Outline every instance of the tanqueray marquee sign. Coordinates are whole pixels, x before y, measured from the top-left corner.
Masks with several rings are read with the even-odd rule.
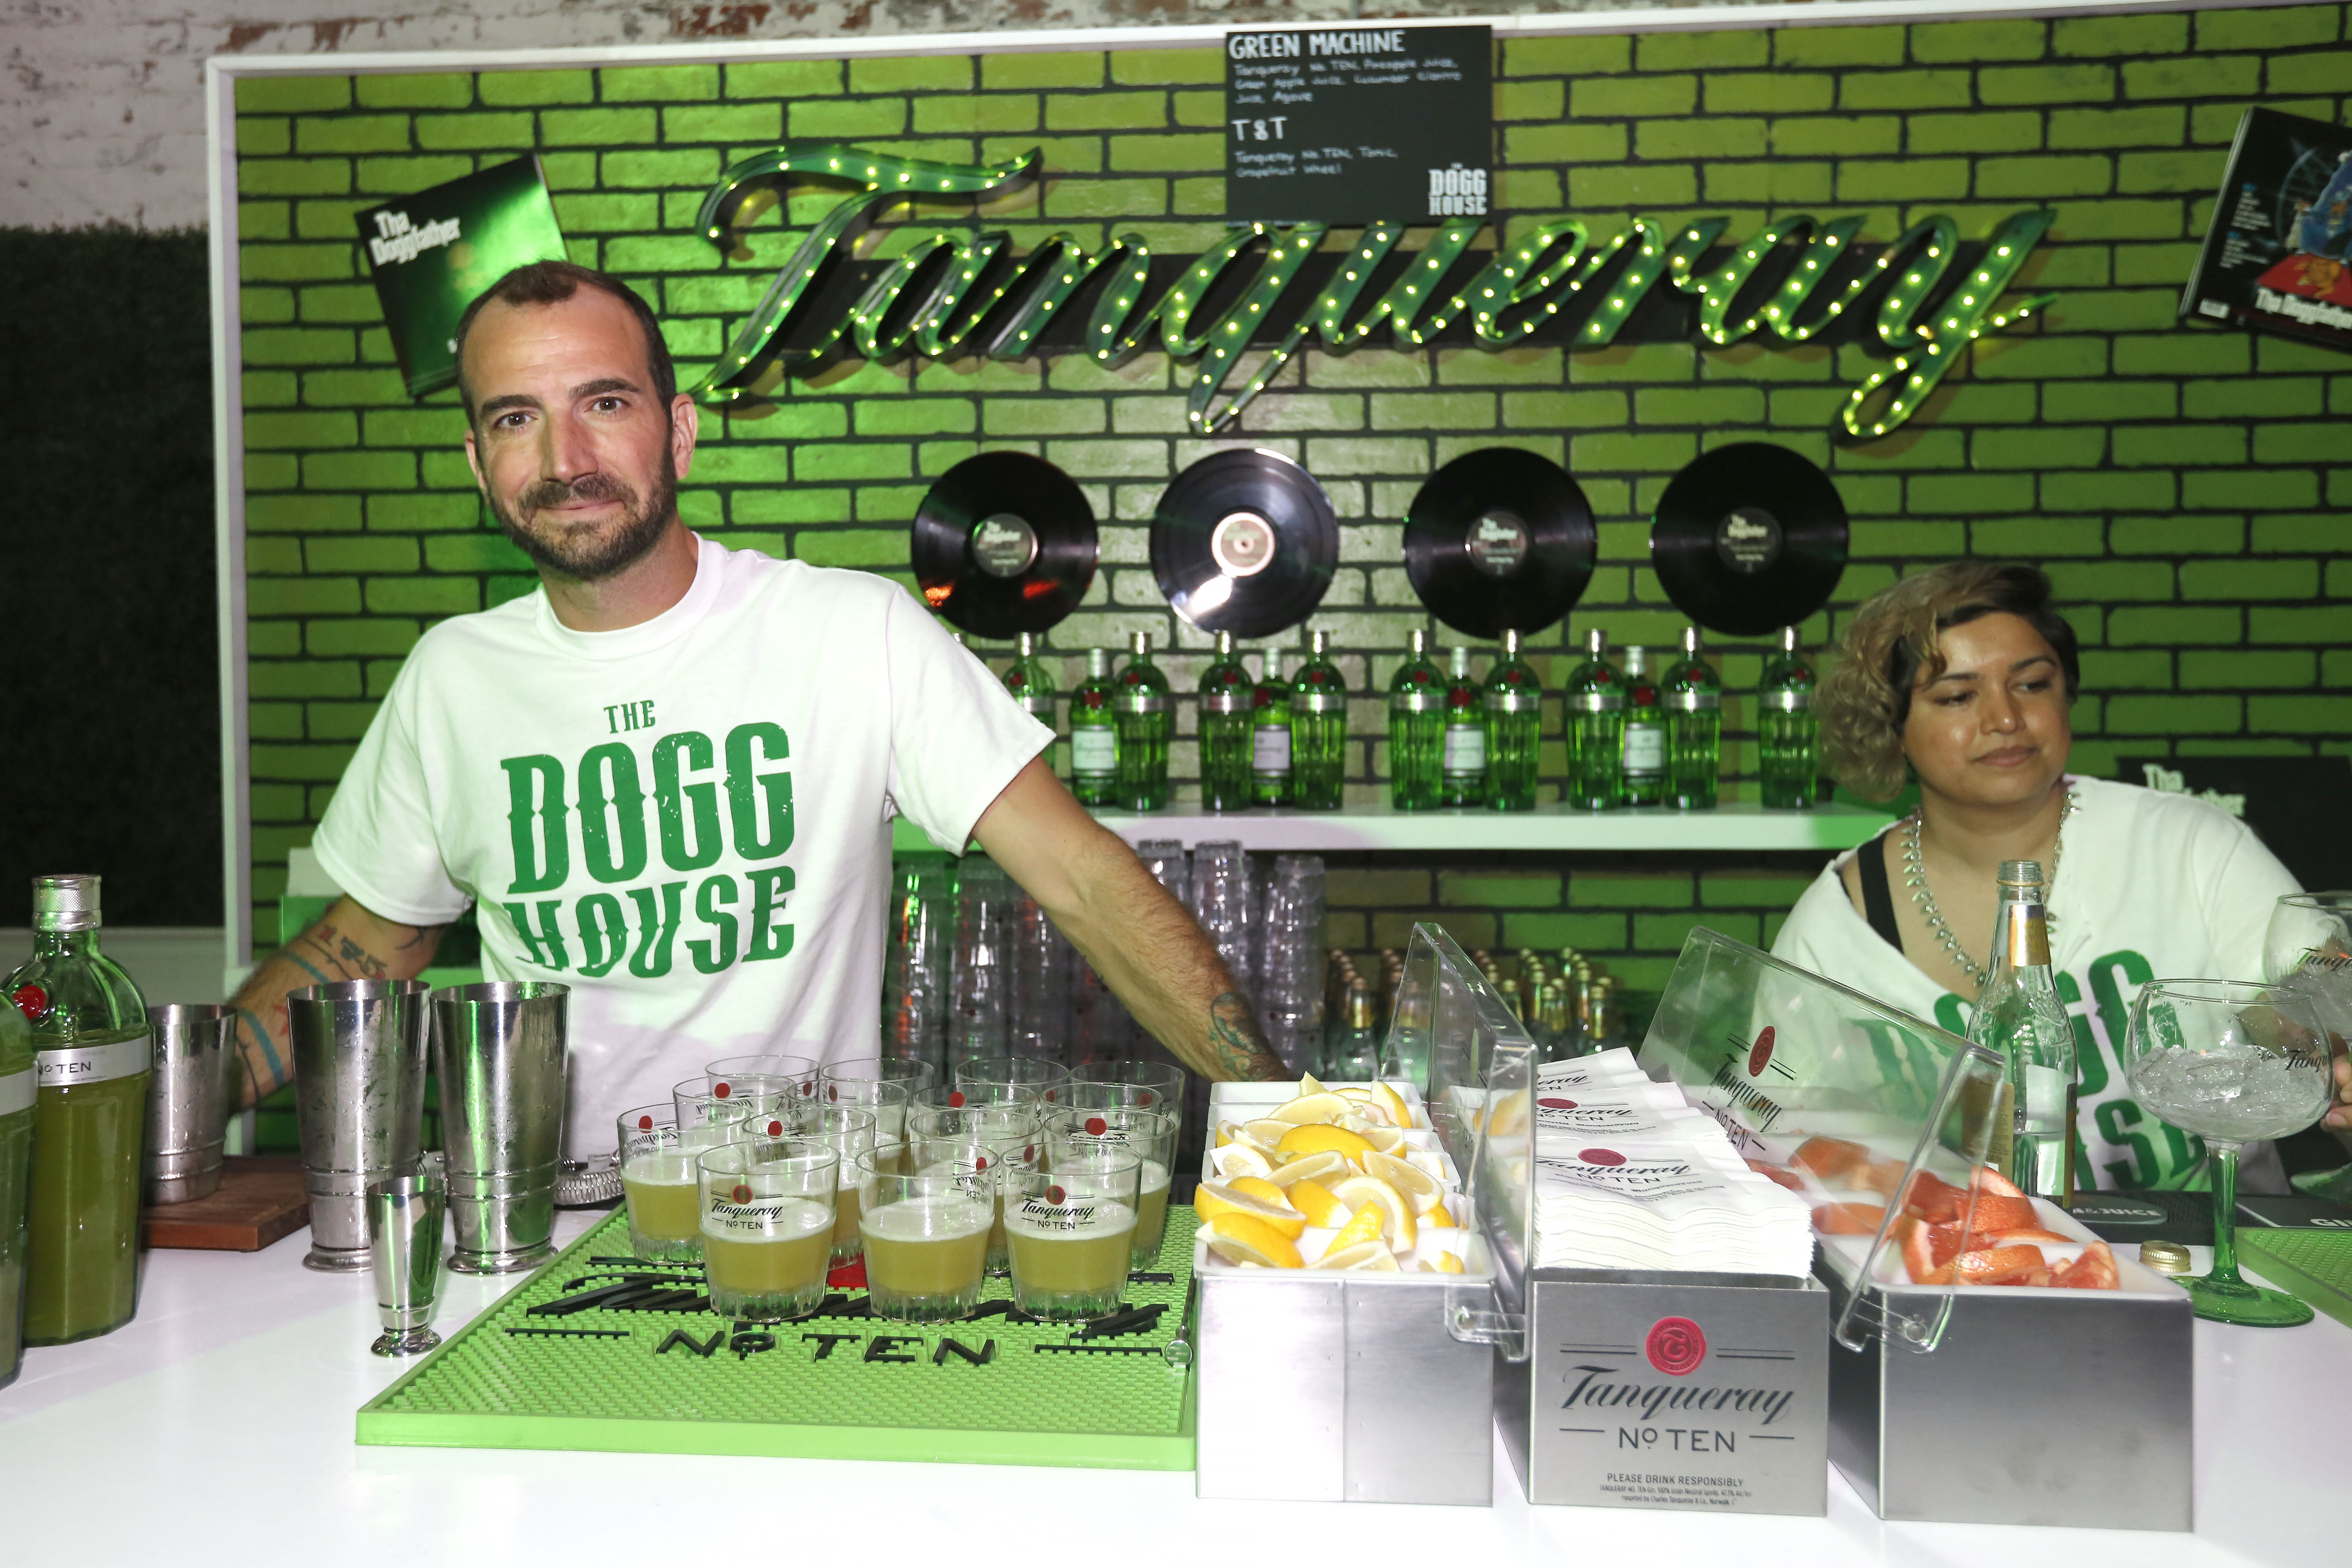
[[[1719,347],[1759,339],[1782,345],[1874,338],[1893,356],[1853,389],[1838,416],[1846,439],[1883,437],[1912,416],[1974,340],[2022,320],[2055,295],[2003,296],[2057,215],[2044,208],[2014,214],[1979,245],[1964,246],[1951,216],[1925,216],[1885,246],[1855,244],[1865,218],[1788,216],[1726,247],[1727,219],[1707,217],[1675,226],[1636,216],[1605,236],[1574,216],[1547,218],[1481,259],[1471,251],[1484,223],[1445,224],[1416,252],[1401,251],[1404,223],[1371,223],[1345,252],[1322,249],[1330,225],[1244,223],[1201,257],[1158,265],[1144,237],[1129,232],[1094,254],[1064,231],[1017,258],[1004,231],[939,230],[918,237],[888,262],[851,261],[851,246],[887,210],[923,199],[1003,198],[1039,181],[1042,153],[988,168],[933,163],[826,145],[787,144],[736,163],[704,198],[697,222],[706,239],[730,250],[742,226],[796,181],[855,186],[803,238],[692,395],[715,405],[763,400],[778,375],[835,357],[1023,357],[1046,351],[1082,352],[1113,366],[1152,344],[1194,367],[1188,380],[1188,420],[1203,436],[1226,427],[1313,335],[1336,352],[1366,343],[1384,324],[1398,349],[1463,341],[1493,350],[1546,342],[1594,350],[1620,342],[1690,339]],[[1248,350],[1266,351],[1244,382],[1228,391]]]

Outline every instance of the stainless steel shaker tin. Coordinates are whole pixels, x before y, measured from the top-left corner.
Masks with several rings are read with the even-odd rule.
[[[159,1206],[188,1202],[212,1194],[220,1186],[234,1065],[228,1043],[234,1015],[224,1005],[173,1004],[147,1007],[153,1050],[145,1161],[145,1202]]]
[[[527,1268],[550,1257],[566,1100],[568,986],[548,982],[492,982],[436,990],[431,996],[431,1031],[448,1171],[448,1205],[456,1227],[451,1269],[465,1273],[503,1273]]]
[[[415,1163],[421,1149],[427,988],[421,982],[368,980],[314,985],[289,993],[288,1002],[296,1071],[298,1126],[313,1237],[305,1266],[331,1272],[361,1272],[370,1268],[364,1204],[367,1184]]]

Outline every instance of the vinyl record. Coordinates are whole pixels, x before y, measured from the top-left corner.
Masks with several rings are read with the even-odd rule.
[[[1260,450],[1230,450],[1205,457],[1177,477],[1160,500],[1150,533],[1150,556],[1157,583],[1175,612],[1188,623],[1203,630],[1261,637],[1297,626],[1310,616],[1328,587],[1339,560],[1339,530],[1331,504],[1320,486],[1301,466],[1277,454]]]
[[[1051,463],[1026,454],[1007,451],[981,454],[955,465],[927,492],[911,529],[911,561],[925,600],[954,626],[973,636],[1003,639],[1048,630],[1077,606],[1093,579],[1098,554],[1095,516],[1081,489]]]
[[[1717,448],[1685,467],[1661,495],[1654,521],[1651,551],[1655,574],[1671,599],[1691,620],[1711,631],[1736,636],[1757,636],[1801,622],[1825,605],[1840,580],[1848,548],[1847,517],[1837,489],[1822,469],[1793,450],[1753,441]]]
[[[1424,605],[1444,623],[1469,636],[1492,639],[1509,630],[1528,634],[1558,622],[1575,605],[1592,575],[1598,540],[1591,510],[1580,489],[1566,471],[1542,457],[1513,448],[1494,447],[1470,452],[1444,465],[1420,489],[1408,512],[1403,545],[1409,579]]]

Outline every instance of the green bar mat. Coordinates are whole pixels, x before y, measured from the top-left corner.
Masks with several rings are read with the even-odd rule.
[[[2315,1229],[2252,1229],[2242,1227],[2235,1234],[2242,1262],[2324,1313],[2352,1326],[2352,1234]]]
[[[529,1309],[619,1283],[623,1268],[676,1276],[680,1301],[701,1296],[699,1270],[595,1261],[629,1257],[625,1215],[617,1210],[357,1412],[359,1444],[763,1456],[1188,1470],[1195,1465],[1191,1375],[1171,1369],[1161,1349],[1176,1336],[1189,1289],[1195,1215],[1171,1205],[1160,1259],[1127,1289],[1128,1308],[1164,1307],[1140,1331],[1088,1340],[1079,1325],[1012,1322],[1001,1311],[956,1323],[902,1326],[832,1310],[745,1336],[708,1310],[586,1309],[562,1316],[532,1315]],[[1009,1280],[992,1280],[984,1302],[1010,1299]],[[850,1308],[863,1306],[863,1290],[841,1291]]]

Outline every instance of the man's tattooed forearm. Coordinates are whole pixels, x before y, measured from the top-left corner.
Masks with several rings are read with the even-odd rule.
[[[1281,1080],[1289,1075],[1263,1036],[1246,1000],[1237,992],[1226,992],[1211,1004],[1210,1030],[1212,1044],[1219,1067],[1236,1080]]]

